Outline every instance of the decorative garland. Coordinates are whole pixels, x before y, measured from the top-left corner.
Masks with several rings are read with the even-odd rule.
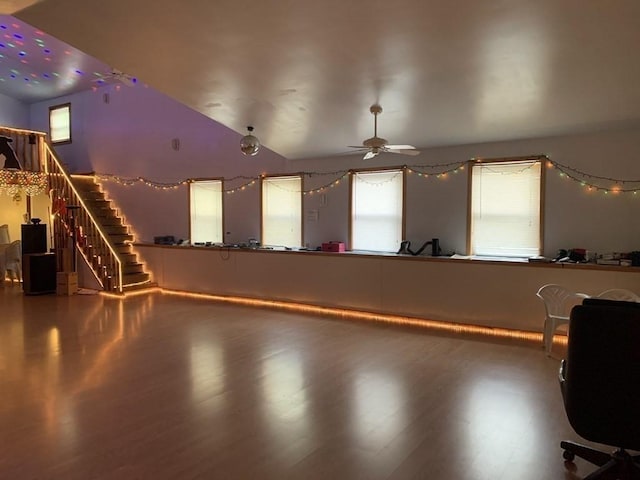
[[[39,195],[47,190],[48,182],[48,178],[47,174],[43,172],[39,172],[20,170],[8,170],[2,169],[0,172],[0,194],[3,190],[9,195],[14,196],[22,190],[29,196]]]
[[[640,180],[631,180],[593,175],[555,161],[544,155],[531,157],[531,160],[542,160],[546,162],[547,168],[555,168],[559,173],[560,177],[572,180],[578,183],[588,191],[602,192],[606,194],[630,193],[636,196],[640,190]],[[473,159],[463,161],[429,165],[406,165],[397,168],[426,179],[432,178],[445,179],[451,174],[456,174],[464,170],[467,164],[479,160]],[[124,186],[128,186],[141,183],[149,187],[161,190],[177,189],[196,180],[187,179],[176,182],[157,182],[143,177],[127,178],[111,174],[96,174],[96,178],[103,181],[112,181]],[[301,191],[303,195],[310,195],[323,192],[328,189],[336,186],[352,172],[358,169],[349,169],[331,172],[298,172],[290,174],[310,177],[319,176],[332,176],[337,177],[319,187]],[[231,194],[245,190],[260,181],[266,175],[252,176],[237,176],[222,180],[226,184],[239,180],[245,181],[238,186],[223,190],[224,193]],[[610,185],[604,187],[603,182]],[[381,166],[381,170],[386,168]]]

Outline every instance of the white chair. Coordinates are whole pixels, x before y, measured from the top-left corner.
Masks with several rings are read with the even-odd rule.
[[[4,286],[5,276],[6,278],[5,257],[5,250],[9,247],[10,243],[10,237],[9,233],[8,224],[0,225],[0,287]]]
[[[7,244],[11,243],[8,226],[8,224],[2,224],[4,225],[0,225],[0,245],[5,244]]]
[[[640,302],[640,296],[631,291],[624,289],[614,289],[616,288],[602,291],[597,297],[598,298],[623,301]]]
[[[21,240],[16,240],[9,245],[9,247],[5,249],[5,261],[2,279],[4,280],[6,274],[8,273],[13,285],[15,275],[18,282],[22,282],[22,271],[21,256],[22,258],[21,244]]]
[[[581,304],[584,299],[589,297],[588,295],[574,292],[560,285],[554,284],[546,284],[539,289],[536,295],[543,301],[546,312],[546,316],[544,326],[543,341],[546,355],[550,357],[554,334],[558,327],[564,324],[568,324],[572,307],[578,304]]]

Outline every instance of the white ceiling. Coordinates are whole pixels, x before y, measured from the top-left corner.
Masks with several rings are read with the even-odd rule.
[[[373,133],[369,105],[379,102],[385,109],[379,120],[379,134],[392,142],[427,147],[513,139],[609,128],[640,120],[640,1],[636,0],[325,0],[188,0],[43,0],[13,15],[109,65],[139,77],[145,83],[242,134],[250,124],[264,145],[287,158],[317,157],[345,153],[347,145],[358,144]]]

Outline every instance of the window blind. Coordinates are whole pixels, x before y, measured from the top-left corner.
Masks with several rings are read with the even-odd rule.
[[[190,195],[190,223],[191,243],[201,242],[206,243],[206,242],[219,243],[223,242],[223,215],[222,180],[200,180],[189,183]]]
[[[398,251],[402,240],[403,224],[403,174],[401,170],[384,170],[386,171],[363,172],[355,172],[352,177],[352,250],[362,250],[392,252]]]
[[[50,116],[49,120],[50,126],[50,137],[52,143],[69,142],[71,139],[70,122],[71,124],[70,115],[70,104],[50,108]]]
[[[529,161],[525,162],[501,162],[472,165],[471,210],[471,253],[475,255],[518,257],[529,257],[541,254],[541,161]]]
[[[289,177],[267,177],[262,179],[262,243],[266,245],[292,247],[300,247],[302,242],[302,178],[297,176]]]

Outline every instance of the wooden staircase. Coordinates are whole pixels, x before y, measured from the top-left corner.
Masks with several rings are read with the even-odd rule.
[[[150,286],[150,275],[145,271],[144,264],[139,262],[131,244],[135,238],[130,234],[128,226],[124,224],[111,200],[106,198],[94,176],[90,175],[71,175],[71,181],[84,204],[100,227],[102,233],[106,235],[108,242],[112,247],[120,261],[122,273],[121,284],[124,292],[138,288],[144,288]],[[84,238],[79,237],[79,247],[89,262],[93,264],[91,246],[100,241],[98,235],[84,232]],[[99,268],[99,265],[92,265],[93,269]]]

